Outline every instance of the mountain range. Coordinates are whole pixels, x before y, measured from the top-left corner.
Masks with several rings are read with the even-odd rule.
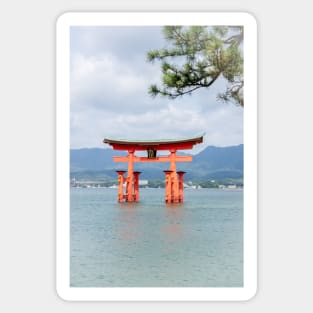
[[[192,162],[185,163],[181,162],[177,163],[177,170],[186,171],[185,175],[186,179],[212,179],[239,178],[243,178],[243,150],[244,146],[242,145],[222,147],[209,146],[194,156]],[[71,178],[82,179],[116,179],[116,169],[122,169],[127,170],[127,163],[114,163],[113,156],[123,156],[127,154],[125,151],[119,151],[111,149],[97,148],[84,148],[80,149],[70,149],[70,174]],[[135,163],[135,169],[142,172],[140,179],[163,179],[164,175],[163,170],[168,169],[169,163]],[[184,155],[184,153],[179,154]]]

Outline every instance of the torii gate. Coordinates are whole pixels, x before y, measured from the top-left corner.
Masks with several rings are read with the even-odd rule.
[[[128,151],[128,155],[124,157],[114,156],[114,162],[128,162],[128,166],[127,177],[123,177],[126,171],[118,170],[118,202],[135,202],[139,201],[139,176],[141,172],[134,171],[134,162],[170,162],[170,169],[164,171],[165,175],[165,202],[170,203],[176,203],[183,202],[184,198],[183,191],[183,177],[185,172],[176,170],[176,162],[192,162],[192,156],[180,156],[176,154],[177,150],[192,149],[194,145],[203,142],[203,135],[195,137],[175,140],[176,139],[164,140],[127,140],[106,138],[102,141],[112,146],[114,150],[124,150]],[[157,150],[167,150],[171,153],[167,156],[157,156]],[[135,151],[144,151],[147,150],[147,157],[139,157],[135,155]],[[123,185],[126,181],[126,189],[124,194]]]

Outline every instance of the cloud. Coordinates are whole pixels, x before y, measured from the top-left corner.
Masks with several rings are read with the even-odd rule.
[[[105,147],[102,143],[103,138],[107,137],[133,139],[149,139],[154,138],[158,139],[177,138],[187,137],[205,132],[205,145],[227,146],[241,143],[242,129],[238,129],[238,121],[240,118],[242,108],[237,107],[225,108],[222,107],[213,114],[199,114],[191,108],[183,109],[176,105],[169,103],[157,112],[151,111],[146,111],[138,114],[134,113],[125,114],[106,111],[89,110],[87,114],[82,112],[78,112],[72,115],[72,123],[74,130],[79,124],[79,129],[83,129],[83,137],[80,136],[78,142],[72,141],[73,147],[79,147],[81,141],[87,140],[84,146],[95,147],[93,146]],[[225,121],[221,126],[221,120]]]
[[[107,53],[97,56],[85,56],[81,54],[76,54],[72,56],[71,69],[71,103],[76,106],[86,109],[96,107],[100,110],[106,108],[120,106],[120,108],[126,109],[136,105],[136,103],[129,103],[125,100],[133,97],[136,95],[147,93],[147,77],[141,72],[135,71],[137,69],[118,59],[113,55]]]
[[[146,52],[151,49],[157,49],[164,44],[164,41],[162,33],[162,28],[157,26],[148,26],[144,27],[138,26],[102,26],[98,27],[94,26],[88,27],[81,27],[77,26],[71,28],[71,51],[79,51],[87,56],[96,56],[103,53],[105,51],[109,51],[118,58],[133,62],[137,60],[140,60],[137,65],[146,60]]]

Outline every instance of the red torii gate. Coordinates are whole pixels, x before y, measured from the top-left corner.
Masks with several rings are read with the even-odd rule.
[[[118,170],[118,202],[128,201],[127,202],[139,201],[139,176],[141,172],[134,171],[134,162],[170,162],[170,169],[165,171],[165,202],[170,203],[176,203],[183,202],[183,177],[186,172],[178,171],[176,169],[176,162],[192,162],[192,156],[180,156],[176,154],[177,150],[192,149],[194,145],[203,142],[203,135],[195,137],[182,139],[158,140],[127,140],[106,138],[102,141],[112,146],[114,150],[124,150],[128,151],[128,155],[124,157],[114,156],[114,162],[128,162],[128,166],[127,177],[123,177],[126,171]],[[157,150],[167,150],[171,153],[167,156],[157,156]],[[147,157],[139,157],[135,155],[135,151],[144,151],[147,150]],[[126,182],[126,191],[124,194],[123,187],[124,182]]]

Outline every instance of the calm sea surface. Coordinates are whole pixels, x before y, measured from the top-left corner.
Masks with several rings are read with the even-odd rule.
[[[185,190],[185,204],[168,205],[164,204],[164,189],[140,189],[140,203],[117,203],[117,190],[101,188],[71,188],[70,233],[71,244],[70,249],[70,284],[74,287],[238,287],[243,286],[243,190],[225,190],[209,189]]]

